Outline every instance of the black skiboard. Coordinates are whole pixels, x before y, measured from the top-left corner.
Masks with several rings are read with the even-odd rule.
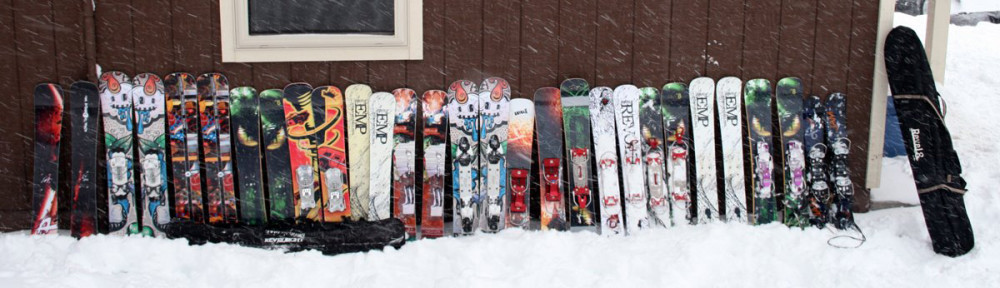
[[[826,118],[827,144],[831,153],[829,161],[830,167],[828,173],[833,189],[833,198],[830,208],[832,215],[832,223],[838,229],[848,229],[854,226],[852,210],[854,191],[850,176],[848,161],[848,154],[850,150],[851,143],[847,136],[846,117],[846,100],[843,93],[832,93],[826,101]]]
[[[261,146],[263,146],[265,172],[268,200],[268,219],[273,222],[293,222],[295,217],[293,192],[292,187],[292,173],[289,155],[282,90],[276,89],[261,91],[259,96],[261,131]]]
[[[56,84],[47,83],[36,85],[34,93],[35,129],[34,148],[33,195],[32,199],[33,223],[31,234],[56,234],[58,229],[58,203],[57,198],[59,171],[58,167],[59,155],[59,143],[61,134],[63,105],[63,89]]]
[[[826,157],[828,149],[825,143],[825,107],[818,96],[811,96],[804,99],[803,119],[805,124],[804,143],[806,151],[807,167],[806,173],[807,191],[806,201],[809,211],[809,224],[822,228],[829,221],[828,206],[830,205],[831,197],[829,186],[827,179]]]
[[[231,103],[231,122],[235,132],[234,151],[237,185],[239,196],[240,221],[248,225],[260,225],[265,223],[267,219],[266,215],[263,190],[260,151],[260,125],[259,102],[257,91],[251,87],[237,87],[230,91]]]
[[[84,81],[78,81],[71,86],[70,107],[69,113],[71,124],[71,174],[69,178],[71,182],[72,204],[72,210],[70,227],[72,236],[80,238],[96,234],[97,214],[97,155],[98,118],[100,115],[98,89],[96,84]]]
[[[885,58],[888,77],[906,148],[916,184],[926,224],[931,238],[933,250],[937,253],[953,257],[965,254],[974,247],[974,236],[964,202],[966,182],[961,176],[961,164],[953,147],[951,136],[944,122],[940,107],[940,96],[935,85],[925,52],[914,30],[900,26],[890,32],[885,43]]]

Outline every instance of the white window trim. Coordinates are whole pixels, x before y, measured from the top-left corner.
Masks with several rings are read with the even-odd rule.
[[[282,62],[337,61],[404,60],[422,60],[423,53],[422,0],[394,0],[395,35],[377,35],[355,34],[331,35],[324,34],[250,35],[248,24],[248,0],[221,0],[220,7],[221,45],[223,62]]]

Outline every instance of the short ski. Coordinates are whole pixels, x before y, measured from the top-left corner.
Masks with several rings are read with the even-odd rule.
[[[595,208],[593,198],[592,170],[593,164],[591,138],[589,84],[582,78],[572,78],[563,81],[560,87],[563,110],[563,126],[566,145],[566,163],[569,187],[570,202],[569,217],[572,230],[585,230],[596,231],[595,222]]]
[[[802,117],[803,94],[801,80],[793,77],[782,78],[777,84],[776,93],[777,116],[781,133],[781,139],[784,162],[784,191],[782,201],[784,207],[783,220],[786,225],[793,227],[805,227],[808,223],[808,206],[805,202],[805,177],[804,130],[802,124]]]
[[[613,93],[613,99],[615,106],[615,117],[618,135],[617,140],[619,151],[624,199],[626,233],[634,233],[641,229],[648,228],[647,192],[644,186],[644,164],[641,160],[642,146],[640,116],[640,90],[633,85],[626,84],[617,87]]]
[[[445,107],[446,93],[440,90],[429,90],[422,95],[423,113],[422,141],[423,149],[423,174],[421,226],[421,238],[435,238],[444,236],[444,204],[446,148],[448,133],[448,125],[447,108]]]
[[[725,204],[724,216],[727,222],[748,223],[746,206],[747,207],[744,170],[743,134],[742,130],[743,120],[742,114],[743,100],[742,96],[743,84],[739,78],[733,77],[724,77],[717,82],[716,96],[721,138],[723,165],[722,169]]]
[[[853,219],[852,208],[854,193],[848,165],[848,155],[851,143],[847,136],[846,117],[846,102],[845,95],[841,93],[832,93],[826,101],[826,118],[827,144],[832,153],[830,161],[829,178],[832,182],[834,190],[833,199],[829,212],[833,214],[831,220],[837,229],[847,229],[853,226]]]
[[[748,125],[748,133],[750,141],[751,171],[753,175],[753,203],[754,215],[751,222],[758,225],[770,223],[779,220],[772,175],[773,171],[773,156],[771,125],[771,108],[772,89],[768,80],[764,79],[754,79],[746,82],[744,95]]]
[[[371,95],[369,106],[371,127],[370,136],[370,189],[369,193],[371,201],[368,220],[381,220],[390,218],[391,214],[390,200],[392,189],[392,153],[394,141],[394,136],[395,98],[390,92],[378,92]]]
[[[114,71],[102,73],[99,84],[104,132],[105,155],[107,164],[108,210],[108,233],[114,235],[122,235],[137,234],[139,230],[138,218],[135,202],[135,190],[133,170],[133,123],[132,100],[130,96],[133,85],[129,77],[121,72]]]
[[[354,84],[347,87],[345,91],[346,129],[348,142],[349,180],[351,195],[350,203],[351,217],[355,220],[367,219],[370,212],[369,175],[370,161],[369,150],[370,140],[369,99],[373,93],[369,85],[359,84]]]
[[[478,87],[475,83],[465,80],[459,80],[452,83],[447,92],[447,114],[449,118],[450,153],[452,157],[452,192],[454,199],[453,213],[454,233],[467,235],[475,232],[474,227],[478,227],[479,196],[479,161],[478,157],[479,141],[478,127],[479,113]]]
[[[691,224],[695,219],[692,213],[690,170],[689,159],[691,138],[689,130],[691,126],[690,113],[689,91],[687,85],[683,83],[670,83],[663,86],[661,93],[661,105],[663,105],[663,117],[667,154],[666,165],[667,176],[667,187],[670,194],[671,218],[674,225],[684,225]]]
[[[598,190],[601,218],[600,231],[601,235],[611,235],[624,234],[625,230],[622,224],[624,218],[622,214],[621,191],[618,172],[618,157],[616,149],[616,141],[612,141],[616,136],[615,119],[615,106],[612,100],[612,90],[608,87],[594,87],[589,93],[590,101],[589,107],[593,134],[594,153],[597,163]]]
[[[167,196],[167,165],[165,160],[166,154],[166,119],[163,82],[158,76],[148,73],[142,73],[133,78],[133,88],[131,93],[135,118],[135,134],[138,140],[139,174],[140,184],[144,214],[142,218],[142,234],[152,233],[149,236],[164,237],[162,230],[170,221],[169,202]]]
[[[98,133],[97,128],[99,111],[98,88],[93,82],[79,81],[71,85],[70,92],[69,115],[71,123],[71,164],[70,175],[72,199],[71,236],[78,238],[86,237],[97,233],[97,177],[97,145]]]
[[[34,161],[32,209],[34,221],[31,234],[35,235],[56,234],[58,230],[58,205],[57,196],[59,176],[59,145],[61,136],[63,104],[63,89],[56,84],[40,84],[35,87],[34,96],[35,124]]]
[[[482,188],[481,192],[485,198],[481,206],[483,223],[481,223],[483,230],[489,232],[495,232],[505,228],[505,206],[507,202],[507,169],[506,164],[508,131],[509,105],[511,91],[508,82],[502,78],[492,77],[483,81],[480,87],[479,107],[480,117],[479,133],[482,138],[480,142],[480,172]]]
[[[197,93],[197,89],[194,76],[186,73],[173,73],[168,75],[163,79],[165,88],[168,129],[172,175],[174,194],[175,217],[200,223],[204,222],[204,217],[201,187],[201,169],[199,149],[199,115]]]
[[[264,169],[268,195],[268,221],[289,223],[294,222],[295,214],[295,203],[292,184],[292,173],[287,138],[286,123],[284,115],[283,91],[278,89],[269,89],[259,93],[260,99],[260,116],[263,151],[265,159],[266,169]]]
[[[562,107],[559,89],[552,87],[544,87],[536,90],[534,97],[536,118],[536,126],[535,131],[538,142],[538,161],[540,176],[540,207],[541,231],[550,230],[564,231],[569,229],[569,223],[566,218],[565,203],[562,181],[563,152]]]
[[[526,230],[530,228],[530,206],[532,202],[530,196],[530,178],[532,149],[534,136],[534,102],[529,99],[511,99],[510,104],[510,112],[508,136],[508,151],[507,162],[510,192],[506,223],[510,227],[518,227]]]
[[[827,207],[830,205],[831,197],[827,175],[826,155],[828,150],[825,141],[825,107],[819,97],[815,96],[806,97],[803,104],[804,136],[804,143],[806,151],[807,163],[806,178],[807,182],[806,199],[809,210],[809,223],[820,228],[824,227],[829,220]]]
[[[293,175],[293,193],[295,201],[295,216],[298,222],[308,219],[316,220],[321,216],[314,214],[322,205],[319,183],[316,173],[318,166],[316,159],[317,137],[317,124],[312,102],[312,87],[305,83],[293,83],[286,86],[283,91],[285,117],[291,167]]]
[[[404,222],[408,239],[412,240],[416,239],[417,232],[416,211],[417,194],[416,183],[416,149],[417,131],[415,125],[419,116],[418,109],[420,102],[414,90],[407,88],[400,88],[393,91],[395,99],[395,117],[393,132],[394,137],[393,162],[393,216]]]
[[[237,184],[239,196],[240,221],[248,225],[262,225],[267,221],[262,180],[262,173],[260,149],[260,133],[259,96],[253,87],[239,87],[231,90],[230,94],[232,103],[232,124],[236,136],[234,157],[236,166],[236,173],[238,177]]]
[[[207,214],[208,222],[215,224],[226,223],[235,221],[235,202],[231,208],[228,203],[235,200],[235,195],[228,199],[227,186],[232,186],[231,167],[227,167],[230,159],[224,158],[224,154],[229,154],[228,103],[219,100],[224,97],[228,97],[228,81],[223,75],[215,73],[208,73],[199,76],[196,81],[198,88],[198,96],[201,125],[201,134],[205,188],[208,210]]]
[[[702,224],[717,220],[720,214],[718,200],[715,146],[715,121],[714,117],[715,83],[711,78],[701,77],[692,81],[689,87],[690,95],[692,119],[692,135],[694,142],[696,177],[695,186],[697,198],[695,202],[696,206],[697,223]]]
[[[348,161],[346,148],[345,129],[344,97],[339,88],[332,86],[321,86],[313,89],[311,95],[312,110],[316,125],[312,134],[317,145],[315,149],[317,165],[314,169],[314,174],[318,180],[318,189],[313,189],[318,193],[320,201],[318,205],[309,212],[308,218],[318,221],[331,222],[340,222],[351,216],[350,206],[351,202],[348,179],[350,175],[347,168]]]
[[[652,87],[645,87],[640,89],[640,115],[642,143],[642,160],[645,165],[645,186],[649,198],[648,202],[651,224],[655,227],[671,227],[669,196],[666,183],[665,155],[664,150],[663,112],[661,108],[660,90]]]

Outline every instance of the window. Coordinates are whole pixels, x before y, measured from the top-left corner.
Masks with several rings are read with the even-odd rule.
[[[225,62],[339,61],[396,60],[422,60],[422,0],[222,0],[220,10],[222,55]]]

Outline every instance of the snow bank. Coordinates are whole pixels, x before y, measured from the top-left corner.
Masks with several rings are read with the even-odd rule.
[[[666,230],[645,231],[628,237],[607,238],[590,233],[549,233],[512,230],[494,235],[416,241],[401,248],[329,257],[311,251],[291,254],[226,245],[189,246],[179,240],[95,236],[78,241],[65,236],[51,237],[26,236],[22,233],[0,234],[0,287],[290,287],[294,286],[347,287],[467,287],[471,286],[566,287],[631,287],[635,286],[706,287],[992,287],[1000,282],[1000,229],[996,229],[1000,214],[995,186],[1000,180],[997,151],[1000,141],[996,126],[1000,119],[1000,79],[996,75],[1000,54],[993,51],[1000,46],[1000,25],[983,25],[976,27],[951,27],[947,82],[942,91],[949,104],[947,118],[970,185],[966,200],[978,245],[969,254],[955,259],[933,254],[919,207],[888,209],[857,215],[857,222],[867,235],[869,241],[857,249],[834,248],[826,243],[834,234],[829,230],[809,229],[802,231],[775,224],[756,227],[723,223]],[[883,183],[885,189],[907,189],[914,184],[901,177]],[[920,19],[898,15],[901,23],[922,23]]]

